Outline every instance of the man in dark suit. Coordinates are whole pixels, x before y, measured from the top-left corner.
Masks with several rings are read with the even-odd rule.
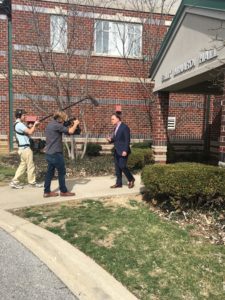
[[[133,188],[135,179],[127,167],[127,164],[128,156],[131,152],[130,147],[130,131],[129,127],[125,124],[121,122],[121,116],[116,113],[111,116],[111,122],[114,126],[114,133],[112,137],[108,138],[107,139],[109,143],[114,143],[115,150],[114,151],[114,157],[116,176],[117,177],[116,182],[117,183],[110,187],[113,188],[121,188],[122,186],[122,174],[123,172],[128,181],[128,186],[129,188]]]

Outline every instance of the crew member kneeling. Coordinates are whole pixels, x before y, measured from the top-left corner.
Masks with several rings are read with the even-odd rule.
[[[46,126],[46,147],[45,149],[48,166],[47,172],[45,177],[44,192],[44,197],[54,197],[59,195],[59,194],[55,192],[51,192],[51,182],[56,168],[58,172],[59,189],[60,189],[60,196],[74,196],[75,194],[68,191],[65,182],[65,173],[66,175],[65,163],[63,153],[63,148],[62,135],[63,133],[68,134],[73,134],[79,124],[79,120],[75,120],[71,127],[65,127],[63,124],[68,118],[67,114],[61,111],[54,113],[53,120]]]

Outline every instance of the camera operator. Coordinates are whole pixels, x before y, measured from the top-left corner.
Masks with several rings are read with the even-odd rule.
[[[19,184],[19,179],[27,170],[27,179],[29,184],[34,187],[42,187],[43,185],[36,182],[35,172],[35,168],[33,160],[33,153],[30,147],[30,137],[34,132],[39,122],[37,120],[33,125],[33,126],[28,128],[24,123],[25,119],[26,111],[22,109],[17,109],[15,114],[16,120],[14,127],[16,134],[16,138],[18,145],[18,153],[20,157],[20,164],[15,174],[15,175],[10,184],[11,187],[17,189],[21,189],[24,187],[23,186]]]
[[[45,149],[48,166],[47,172],[45,177],[44,192],[44,197],[54,197],[59,195],[59,194],[55,192],[51,192],[51,182],[54,174],[56,168],[58,172],[59,190],[60,189],[60,196],[74,196],[75,194],[68,191],[65,182],[65,173],[66,175],[65,163],[63,153],[63,149],[62,134],[73,134],[78,126],[80,121],[75,120],[70,127],[64,126],[64,122],[69,118],[66,113],[62,111],[59,111],[54,113],[52,121],[47,125],[46,130],[46,145]]]

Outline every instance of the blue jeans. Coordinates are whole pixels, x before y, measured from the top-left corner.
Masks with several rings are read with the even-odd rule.
[[[54,175],[55,169],[57,169],[58,173],[59,188],[61,192],[66,192],[68,191],[66,186],[65,183],[65,178],[66,172],[64,158],[62,153],[57,153],[53,154],[46,154],[46,160],[48,163],[48,167],[47,172],[45,176],[44,193],[48,193],[52,190],[50,188],[52,179]]]

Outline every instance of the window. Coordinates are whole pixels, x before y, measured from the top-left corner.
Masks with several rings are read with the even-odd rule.
[[[127,23],[117,22],[104,21],[98,20],[95,25],[95,52],[101,54],[105,54],[118,56],[139,57],[141,56],[141,51],[142,37],[141,39],[142,31],[142,26],[138,24]]]
[[[51,44],[51,48],[53,51],[66,52],[67,48],[67,21],[66,17],[57,15],[52,15],[50,21],[50,28],[51,38],[50,40]]]
[[[176,117],[168,117],[168,124],[167,129],[170,130],[175,130],[176,126]]]

